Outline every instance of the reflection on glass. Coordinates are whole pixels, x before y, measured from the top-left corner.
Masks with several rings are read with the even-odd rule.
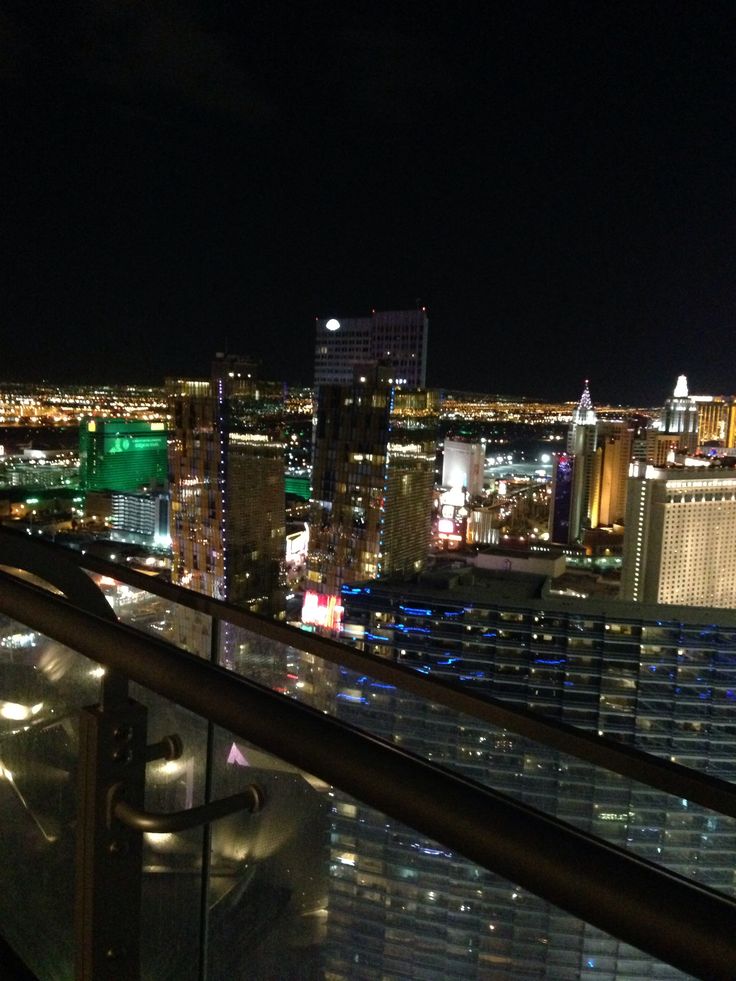
[[[0,859],[3,871],[3,888],[0,892],[0,917],[5,937],[40,978],[58,981],[71,978],[73,925],[76,799],[76,773],[78,753],[78,710],[84,705],[99,701],[99,673],[96,665],[77,653],[5,617],[0,617],[0,838]]]

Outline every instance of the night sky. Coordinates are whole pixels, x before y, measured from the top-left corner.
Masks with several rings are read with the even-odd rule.
[[[253,354],[264,361],[264,374],[294,382],[311,382],[314,318],[426,304],[430,315],[429,383],[468,390],[576,399],[587,376],[595,402],[660,404],[684,371],[694,392],[735,394],[734,339],[736,276],[734,4],[710,2],[422,4],[121,0],[10,0],[0,12],[3,206],[0,379],[160,383],[166,374],[205,374],[214,350]]]

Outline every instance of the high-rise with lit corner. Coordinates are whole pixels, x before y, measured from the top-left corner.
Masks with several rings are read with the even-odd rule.
[[[278,614],[282,604],[280,588],[285,550],[284,479],[284,450],[280,427],[283,408],[283,387],[256,379],[256,365],[245,359],[219,355],[213,363],[211,380],[169,380],[168,387],[175,421],[168,454],[171,474],[171,531],[173,555],[172,581],[212,597],[227,600],[256,612]]]

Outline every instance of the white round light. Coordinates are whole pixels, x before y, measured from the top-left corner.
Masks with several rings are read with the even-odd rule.
[[[326,329],[333,332],[338,330],[341,326],[339,320],[332,318],[327,321],[325,325]]]
[[[27,707],[18,703],[8,702],[2,702],[0,705],[0,716],[9,720],[20,721],[24,721],[30,717],[32,711]]]

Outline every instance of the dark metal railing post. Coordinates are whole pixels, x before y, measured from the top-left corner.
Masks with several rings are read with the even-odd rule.
[[[209,911],[210,905],[209,900],[212,839],[211,825],[208,823],[203,827],[201,874],[200,917],[200,952],[198,981],[206,981],[208,975],[209,953],[209,928],[210,922]],[[204,792],[204,804],[209,803],[212,798],[214,751],[214,724],[208,719],[207,726]],[[210,646],[210,662],[216,665],[219,661],[220,645],[220,620],[210,616],[211,629]]]
[[[75,901],[75,981],[138,981],[140,974],[140,935],[142,860],[142,835],[111,819],[109,793],[111,786],[123,784],[126,803],[142,808],[144,801],[147,711],[140,703],[119,697],[126,685],[118,678],[105,681],[103,704],[81,709],[78,785],[77,846]]]

